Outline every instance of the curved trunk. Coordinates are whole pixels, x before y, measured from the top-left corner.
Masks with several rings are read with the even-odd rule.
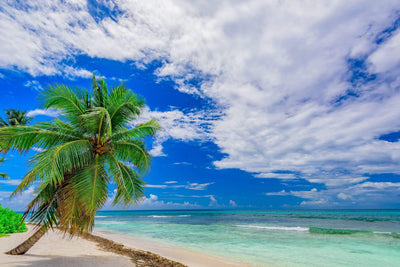
[[[15,248],[7,252],[6,253],[6,254],[15,255],[20,255],[25,254],[41,237],[48,231],[42,228],[44,227],[40,227],[34,234],[25,241]]]

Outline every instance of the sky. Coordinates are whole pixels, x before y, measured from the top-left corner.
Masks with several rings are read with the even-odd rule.
[[[250,0],[201,0],[127,1],[38,0],[34,1],[0,1],[0,114],[4,117],[3,108],[23,109],[36,118],[32,123],[54,119],[58,113],[54,110],[44,110],[38,99],[40,92],[49,85],[64,84],[73,87],[90,88],[92,71],[112,86],[122,83],[147,100],[141,117],[131,125],[156,117],[164,129],[153,138],[146,141],[153,158],[151,171],[143,177],[146,183],[146,195],[139,206],[124,209],[313,209],[374,208],[385,209],[400,208],[400,9],[397,1],[353,0],[318,1]],[[6,162],[0,165],[0,172],[7,172],[11,180],[0,180],[0,204],[21,211],[36,193],[34,185],[13,199],[8,198],[28,169],[28,158],[38,152],[32,151],[24,155],[8,153]],[[123,209],[109,205],[114,193],[110,186],[109,200],[103,209]]]

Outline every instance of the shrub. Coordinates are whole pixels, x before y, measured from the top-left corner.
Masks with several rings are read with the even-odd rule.
[[[22,215],[17,213],[12,210],[8,208],[2,208],[0,203],[0,236],[3,236],[12,233],[24,232],[27,231],[27,228],[24,221],[23,220],[21,224],[22,216]]]

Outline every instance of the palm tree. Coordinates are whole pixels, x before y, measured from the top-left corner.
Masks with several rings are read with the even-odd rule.
[[[108,197],[108,185],[115,182],[116,188],[113,204],[136,204],[143,196],[143,181],[141,177],[150,167],[151,155],[147,152],[143,138],[154,134],[160,129],[159,123],[154,119],[131,128],[127,126],[140,114],[145,102],[122,84],[109,91],[103,79],[96,81],[93,74],[93,93],[83,90],[73,90],[63,85],[51,86],[40,95],[44,108],[55,108],[61,111],[62,117],[49,122],[45,122],[32,126],[0,127],[0,146],[6,149],[15,149],[23,153],[34,146],[44,150],[30,159],[31,168],[12,195],[18,194],[34,183],[39,182],[36,196],[28,205],[24,215],[24,219],[29,213],[33,214],[30,219],[38,225],[37,231],[23,243],[7,253],[12,254],[24,254],[49,229],[55,226],[70,234],[79,234],[90,232],[94,225],[94,215],[105,203]]]
[[[25,125],[34,118],[30,117],[28,117],[26,111],[24,111],[13,109],[5,109],[5,111],[7,118],[6,120],[0,118],[0,127],[11,126]]]
[[[5,173],[1,173],[0,171],[0,177],[3,178],[9,178],[7,174]],[[0,163],[2,163],[6,160],[4,158],[0,158]]]

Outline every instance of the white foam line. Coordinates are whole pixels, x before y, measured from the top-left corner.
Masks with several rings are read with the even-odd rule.
[[[248,225],[235,225],[239,227],[254,228],[259,229],[274,230],[289,231],[293,231],[304,232],[309,231],[309,228],[301,227],[286,227],[270,226],[266,226]]]

